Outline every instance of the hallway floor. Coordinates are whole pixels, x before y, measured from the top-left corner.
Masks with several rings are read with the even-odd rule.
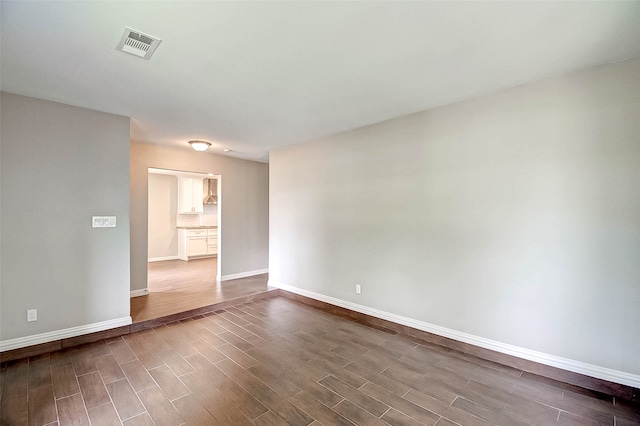
[[[131,298],[131,316],[134,324],[141,322],[220,303],[252,295],[263,293],[267,291],[267,274],[258,275],[241,279],[225,281],[220,283],[216,283],[217,258],[206,258],[187,261],[173,260],[149,263],[148,276],[149,295]]]

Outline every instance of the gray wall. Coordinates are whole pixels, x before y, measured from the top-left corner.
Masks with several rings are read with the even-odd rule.
[[[149,208],[148,213],[148,259],[168,257],[177,257],[178,253],[178,234],[176,226],[176,222],[178,201],[178,179],[176,176],[157,174],[148,174],[148,204]]]
[[[6,93],[1,93],[1,236],[0,339],[5,340],[129,316],[129,118]],[[91,217],[95,215],[112,215],[117,217],[117,228],[91,228]],[[26,323],[26,309],[38,309],[38,321]]]
[[[640,374],[640,111],[640,58],[544,82],[525,86],[362,128],[315,142],[270,152],[270,280],[496,341],[634,374]],[[362,294],[355,295],[354,284],[362,284]]]
[[[219,259],[222,276],[264,269],[268,268],[269,212],[269,191],[268,164],[238,159],[206,153],[199,153],[191,150],[131,142],[131,290],[143,289],[147,287],[147,258],[148,207],[147,203],[148,185],[148,168],[156,168],[217,174],[222,175],[221,212],[221,253]]]

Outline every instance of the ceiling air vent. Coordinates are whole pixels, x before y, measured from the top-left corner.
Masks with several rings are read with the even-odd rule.
[[[144,59],[149,60],[162,40],[129,28],[126,28],[121,40],[116,50],[118,50],[135,55]]]

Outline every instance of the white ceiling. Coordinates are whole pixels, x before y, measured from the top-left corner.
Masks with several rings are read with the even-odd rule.
[[[1,1],[1,90],[131,116],[133,141],[186,147],[187,139],[211,140],[217,154],[227,147],[235,151],[229,154],[265,162],[271,148],[299,143],[422,110],[579,69],[640,55],[640,2],[362,2],[287,2],[137,1],[45,2]],[[148,61],[114,50],[127,26],[163,39],[152,60]]]

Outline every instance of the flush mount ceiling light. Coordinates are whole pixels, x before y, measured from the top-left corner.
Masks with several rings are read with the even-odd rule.
[[[188,142],[195,151],[197,151],[202,152],[207,150],[211,145],[211,143],[205,141],[193,140]]]

